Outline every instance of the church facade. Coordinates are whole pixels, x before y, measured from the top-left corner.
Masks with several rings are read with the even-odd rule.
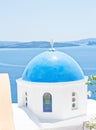
[[[26,67],[23,73],[21,78],[17,80],[18,98],[18,106],[22,107],[23,106],[24,106],[31,110],[38,118],[43,119],[65,119],[72,118],[78,116],[80,116],[86,114],[87,102],[87,87],[85,83],[86,79],[82,70],[78,63],[71,57],[68,55],[62,52],[54,50],[48,50],[38,55],[31,60]]]

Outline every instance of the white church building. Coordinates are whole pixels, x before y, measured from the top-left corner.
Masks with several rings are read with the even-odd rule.
[[[87,102],[87,87],[85,83],[86,79],[82,70],[78,64],[73,58],[66,54],[62,52],[52,49],[47,51],[46,51],[36,56],[29,62],[24,71],[21,78],[17,80],[18,100],[18,104],[20,107],[24,106],[31,110],[38,118],[43,119],[65,119],[72,118],[78,116],[80,116],[86,114]]]

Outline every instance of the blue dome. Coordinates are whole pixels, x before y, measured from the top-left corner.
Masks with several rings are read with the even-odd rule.
[[[78,64],[73,58],[66,54],[62,52],[49,50],[50,51],[46,51],[33,58],[29,63],[25,69],[23,75],[22,74],[22,79],[27,81],[36,82],[66,82],[74,81],[84,79],[84,75],[83,72]]]

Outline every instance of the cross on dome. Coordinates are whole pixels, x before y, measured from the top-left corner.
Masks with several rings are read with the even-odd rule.
[[[50,40],[50,44],[51,46],[50,50],[54,51],[56,49],[52,46],[54,46],[54,41],[52,40],[54,39]]]

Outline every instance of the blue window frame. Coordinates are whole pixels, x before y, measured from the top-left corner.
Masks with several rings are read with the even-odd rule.
[[[49,93],[44,93],[43,98],[43,112],[52,112],[52,95]]]

